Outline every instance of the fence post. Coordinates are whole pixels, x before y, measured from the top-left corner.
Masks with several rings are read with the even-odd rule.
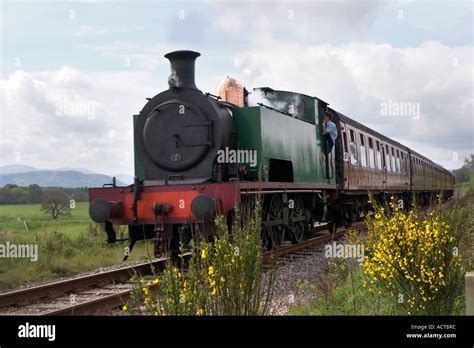
[[[466,315],[474,315],[474,271],[472,272],[467,272],[465,277],[466,291]]]

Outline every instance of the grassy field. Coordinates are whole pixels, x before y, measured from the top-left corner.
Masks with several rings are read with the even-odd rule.
[[[62,230],[60,231],[66,233],[71,237],[78,236],[88,225],[92,223],[88,215],[88,202],[78,202],[75,209],[71,209],[69,216],[60,216],[57,220],[53,220],[50,216],[43,213],[40,209],[40,204],[0,205],[0,232],[8,231],[18,233],[23,232],[33,235],[47,231]]]
[[[0,244],[38,244],[38,261],[33,262],[28,259],[10,258],[0,259],[0,291],[11,289],[19,286],[44,282],[117,264],[121,264],[126,243],[120,242],[110,245],[105,244],[106,236],[100,226],[92,222],[88,215],[88,202],[76,203],[76,208],[71,210],[70,216],[62,216],[55,220],[41,212],[39,204],[15,205],[0,205]],[[131,261],[141,260],[149,258],[152,252],[152,245],[149,241],[137,243],[129,259]],[[125,230],[121,233],[125,236]]]

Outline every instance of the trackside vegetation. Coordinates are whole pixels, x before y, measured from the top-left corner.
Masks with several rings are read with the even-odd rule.
[[[389,204],[384,206],[372,200],[373,212],[366,217],[367,234],[348,233],[346,243],[364,245],[364,258],[360,264],[353,259],[328,259],[329,279],[334,285],[327,294],[315,293],[315,298],[309,305],[293,307],[288,314],[342,315],[463,315],[465,310],[464,297],[464,280],[465,272],[473,267],[472,246],[474,231],[473,195],[468,195],[458,203],[434,206],[427,210],[418,210],[413,206],[408,210],[400,210],[393,198]]]
[[[209,241],[201,239],[193,242],[189,251],[191,255],[186,269],[169,263],[163,274],[149,278],[134,277],[134,290],[129,304],[124,306],[123,310],[132,314],[167,315],[266,315],[269,311],[269,305],[271,301],[274,278],[274,271],[262,272],[261,220],[259,202],[257,206],[249,219],[237,218],[230,231],[226,222],[221,216],[216,219],[216,235],[214,241]],[[157,295],[150,290],[150,286],[158,284]]]

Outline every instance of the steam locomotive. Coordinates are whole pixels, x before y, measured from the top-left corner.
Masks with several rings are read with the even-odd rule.
[[[407,201],[416,196],[419,202],[428,202],[433,196],[441,193],[447,199],[453,194],[454,177],[450,172],[407,147],[359,123],[329,107],[327,102],[315,97],[293,92],[274,90],[268,87],[256,88],[250,92],[233,79],[228,78],[220,84],[217,95],[201,92],[195,85],[195,60],[201,54],[191,51],[176,51],[164,55],[171,63],[171,74],[168,79],[169,89],[150,98],[138,115],[133,115],[135,162],[135,176],[133,186],[119,187],[114,184],[89,190],[90,203],[89,214],[93,221],[105,224],[109,244],[117,240],[114,225],[128,225],[129,252],[138,240],[154,238],[156,256],[167,250],[178,250],[180,245],[189,242],[193,227],[197,224],[204,233],[211,233],[215,217],[220,214],[230,219],[237,204],[250,202],[259,194],[262,198],[262,238],[266,248],[277,248],[287,239],[296,244],[313,232],[316,222],[327,222],[331,232],[340,224],[348,226],[369,208],[368,193],[381,197],[388,194]],[[333,148],[329,149],[325,136],[321,132],[322,117],[327,112],[337,127],[338,135]]]

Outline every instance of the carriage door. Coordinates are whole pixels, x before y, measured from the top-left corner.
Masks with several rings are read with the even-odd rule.
[[[349,163],[350,159],[350,155],[348,146],[347,135],[347,127],[345,123],[341,122],[340,123],[342,134],[343,156],[343,166],[342,164],[343,171],[341,177],[342,183],[341,185],[343,189],[348,190],[349,188],[349,175],[350,167]]]

